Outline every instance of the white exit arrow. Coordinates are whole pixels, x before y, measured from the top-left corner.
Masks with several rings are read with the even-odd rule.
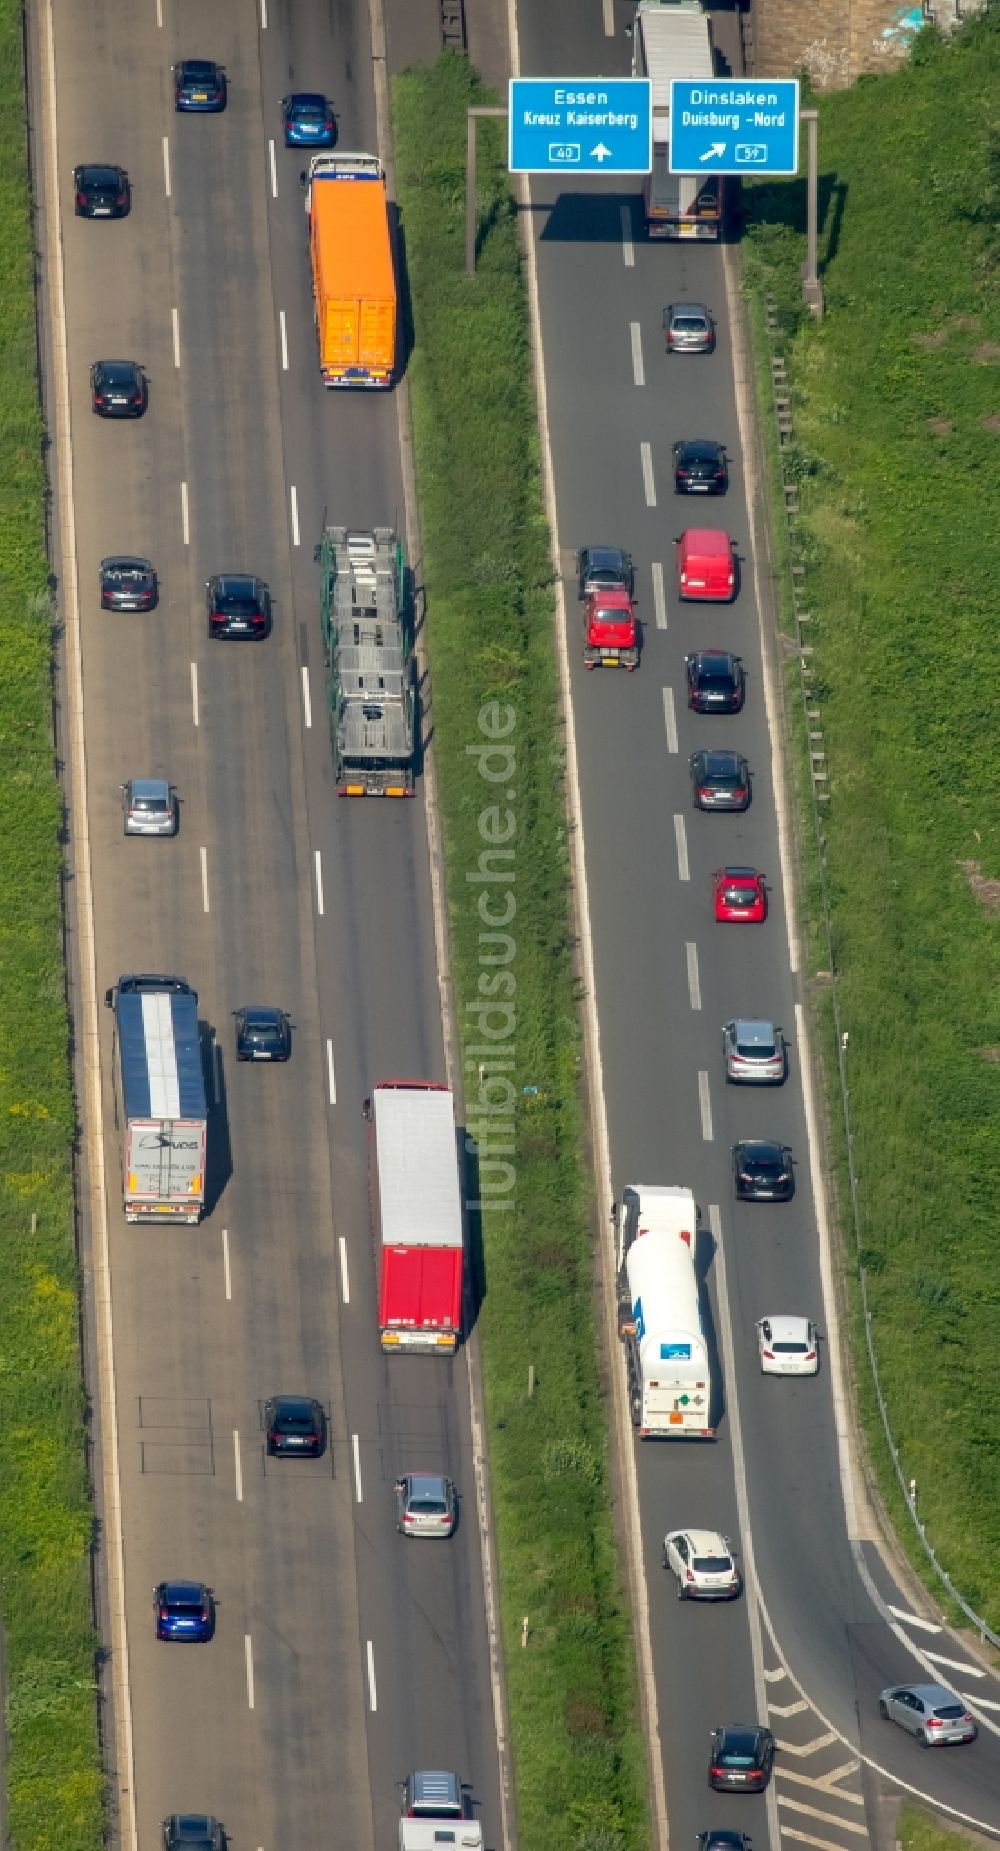
[[[713,158],[721,156],[725,153],[726,145],[724,142],[712,144],[699,158],[700,162],[705,162]]]
[[[592,156],[600,163],[606,158],[611,158],[613,151],[600,142],[591,152]]]

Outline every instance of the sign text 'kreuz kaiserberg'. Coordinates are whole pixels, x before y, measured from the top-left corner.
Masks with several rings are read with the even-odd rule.
[[[798,163],[799,81],[758,79],[674,80],[671,84],[669,127],[669,170],[676,174],[712,173],[730,175],[755,173],[796,174]]]
[[[650,80],[643,78],[515,78],[509,83],[509,162],[510,172],[539,173],[649,173],[652,166],[652,112]]]

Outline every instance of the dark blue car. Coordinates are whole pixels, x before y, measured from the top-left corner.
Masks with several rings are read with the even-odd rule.
[[[285,97],[282,102],[282,116],[285,147],[302,146],[324,148],[333,146],[337,137],[333,106],[324,95],[316,93],[297,93]]]
[[[156,1615],[156,1635],[158,1639],[203,1642],[210,1640],[214,1632],[215,1612],[212,1591],[203,1584],[190,1581],[175,1580],[162,1582],[153,1590]]]
[[[182,112],[217,113],[226,109],[227,95],[227,83],[224,68],[211,60],[186,59],[173,66],[176,110]]]

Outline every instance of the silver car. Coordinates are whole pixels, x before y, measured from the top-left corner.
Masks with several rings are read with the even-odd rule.
[[[722,1035],[726,1082],[743,1082],[779,1084],[785,1080],[787,1063],[786,1048],[781,1027],[765,1020],[740,1018],[723,1025]]]
[[[129,835],[158,836],[176,836],[178,828],[178,806],[174,788],[168,781],[161,778],[134,778],[121,786],[124,824],[124,834]]]
[[[972,1742],[978,1734],[976,1722],[961,1699],[942,1685],[929,1683],[897,1686],[883,1690],[879,1699],[879,1710],[883,1719],[891,1720],[919,1738],[923,1746],[930,1747],[941,1744]]]
[[[411,1473],[398,1478],[395,1483],[397,1506],[397,1527],[405,1536],[448,1538],[454,1532],[457,1516],[457,1499],[454,1483],[444,1475],[428,1473]]]
[[[666,352],[711,353],[715,349],[715,327],[710,311],[701,303],[674,303],[667,306],[662,314]]]

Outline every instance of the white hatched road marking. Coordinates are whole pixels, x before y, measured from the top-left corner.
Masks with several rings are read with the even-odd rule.
[[[934,1663],[962,1672],[966,1675],[981,1678],[986,1675],[985,1669],[950,1657],[936,1652],[926,1651],[925,1656]]]
[[[931,1634],[940,1634],[943,1629],[941,1625],[925,1619],[908,1611],[886,1603],[888,1612],[905,1624],[912,1625]]]
[[[624,203],[620,208],[623,256],[625,267],[634,267],[634,246],[632,234],[632,224],[630,207]]]
[[[789,1825],[782,1824],[781,1833],[782,1838],[788,1838],[817,1848],[821,1851],[843,1851],[843,1847],[839,1845],[834,1841],[823,1839],[799,1830]]]
[[[646,504],[650,509],[656,506],[656,495],[652,461],[651,446],[649,442],[642,442],[640,446],[641,462]]]
[[[789,1677],[787,1669],[783,1666],[779,1666],[765,1669],[764,1673],[765,1681],[770,1682],[781,1681]]]
[[[855,1794],[840,1790],[839,1783],[843,1778],[852,1777],[859,1772],[860,1763],[857,1759],[843,1764],[823,1775],[809,1776],[798,1771],[782,1767],[778,1771],[783,1778],[808,1787],[828,1792],[832,1796],[857,1806],[864,1806],[864,1800],[862,1794]]]
[[[840,1830],[849,1832],[862,1837],[868,1837],[866,1825],[850,1820],[842,1819],[837,1815],[807,1805],[803,1802],[794,1800],[778,1792],[778,1808],[785,1808],[834,1826]]]
[[[779,1739],[777,1744],[780,1749],[797,1757],[802,1758],[812,1754],[822,1748],[828,1746],[839,1739],[835,1731],[829,1731],[804,1744],[796,1745]]]
[[[641,332],[641,324],[633,321],[630,325],[631,350],[632,358],[634,383],[637,387],[641,387],[645,384]]]
[[[656,627],[661,630],[666,630],[668,626],[667,612],[662,563],[656,562],[652,564],[652,579],[655,617]]]
[[[810,1707],[806,1699],[802,1698],[788,1705],[779,1705],[769,1701],[768,1708],[769,1714],[785,1718],[804,1712]]]

